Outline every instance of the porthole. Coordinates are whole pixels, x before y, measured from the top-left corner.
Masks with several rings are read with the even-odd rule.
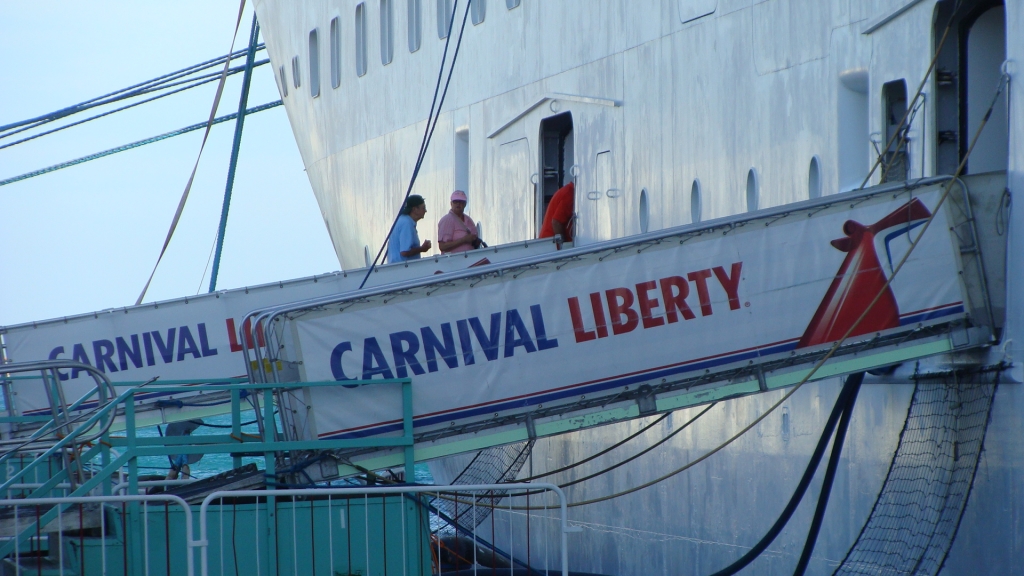
[[[506,6],[508,10],[511,10],[517,7],[521,4],[521,0],[506,0]]]
[[[362,76],[366,74],[367,70],[367,57],[366,12],[365,3],[361,3],[356,6],[355,17],[355,60],[357,76]]]
[[[319,96],[320,92],[319,55],[318,30],[315,29],[309,32],[308,39],[309,61],[309,87],[311,97],[315,98]]]
[[[748,171],[746,183],[746,208],[747,212],[752,212],[758,210],[759,198],[759,184],[756,169],[752,168]]]
[[[692,184],[690,199],[690,207],[691,223],[700,223],[702,216],[702,209],[701,186],[699,179],[695,179]]]
[[[383,65],[387,65],[391,63],[393,59],[393,13],[391,0],[380,0],[379,6],[380,10],[380,45],[381,61]]]
[[[331,81],[333,88],[339,88],[341,81],[341,50],[340,27],[339,17],[336,17],[331,20],[330,27],[330,59]]]
[[[808,198],[813,199],[820,198],[822,194],[819,157],[813,156],[810,162],[808,173]]]
[[[475,26],[483,23],[486,17],[486,6],[487,8],[486,0],[473,0],[471,6],[472,22]]]
[[[642,189],[640,194],[638,210],[639,212],[639,224],[641,233],[645,233],[648,232],[649,226],[649,203],[647,189]]]
[[[293,84],[294,88],[298,89],[301,85],[300,76],[300,64],[298,56],[294,56],[292,60],[292,66]]]
[[[365,266],[368,267],[371,265],[370,251],[368,245],[364,245],[364,258]]]
[[[437,30],[439,39],[443,39],[447,38],[453,14],[452,0],[436,0],[437,18]]]
[[[421,45],[421,4],[422,0],[407,0],[408,44],[410,53],[418,51]]]
[[[279,85],[282,97],[288,97],[288,88],[285,68],[283,65],[279,67]]]

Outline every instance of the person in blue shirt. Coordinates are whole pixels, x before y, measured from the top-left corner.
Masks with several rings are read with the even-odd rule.
[[[393,263],[419,259],[422,253],[428,252],[431,248],[431,243],[429,239],[420,243],[416,227],[416,223],[424,217],[427,211],[424,199],[418,195],[410,195],[407,199],[390,238],[388,246],[388,262]]]

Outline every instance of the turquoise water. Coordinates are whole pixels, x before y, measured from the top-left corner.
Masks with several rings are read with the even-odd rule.
[[[202,478],[210,477],[233,468],[233,458],[228,454],[206,454],[200,461],[190,465],[191,477]],[[170,469],[169,460],[165,455],[158,457],[142,457],[138,459],[140,475],[157,475],[166,476]],[[414,473],[414,482],[422,484],[433,484],[434,480],[426,464],[417,464]],[[192,432],[194,436],[223,434],[230,433],[228,429],[203,426]],[[204,423],[219,425],[231,425],[231,416],[228,414],[219,416],[203,418]],[[139,437],[159,437],[161,432],[155,427],[141,428],[136,432]],[[263,457],[242,457],[242,466],[253,462],[262,470],[265,466]],[[255,410],[241,411],[241,418],[243,423],[255,420]],[[242,427],[243,433],[258,434],[258,425],[253,423]]]

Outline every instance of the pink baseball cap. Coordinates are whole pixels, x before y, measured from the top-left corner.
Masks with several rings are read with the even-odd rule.
[[[468,202],[467,196],[465,192],[460,190],[457,190],[452,193],[450,200],[453,201],[457,201]]]

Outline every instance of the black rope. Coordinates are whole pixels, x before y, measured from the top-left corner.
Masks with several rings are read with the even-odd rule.
[[[850,396],[859,386],[863,379],[863,373],[857,373],[849,376],[846,380],[804,473],[795,491],[786,507],[765,536],[750,550],[739,559],[725,568],[716,572],[711,576],[730,576],[740,571],[761,555],[781,532],[791,518],[802,499],[819,465],[832,434],[840,418],[845,411]]]
[[[358,289],[362,289],[387,246],[398,220],[401,216],[406,201],[410,195],[420,170],[439,118],[441,109],[447,94],[462,40],[472,0],[468,0],[458,38],[446,81],[440,100],[438,101],[437,96],[441,79],[444,75],[444,68],[455,18],[458,8],[458,0],[455,0],[450,18],[442,61],[435,87],[434,98],[427,121],[427,125],[410,182],[402,201],[399,213],[394,219],[388,233],[363,279]]]
[[[852,414],[864,373],[856,373],[847,379],[856,379],[855,386],[848,399],[846,408],[839,422],[818,501],[801,556],[794,572],[794,576],[803,576],[807,568],[818,537],[830,496]]]

